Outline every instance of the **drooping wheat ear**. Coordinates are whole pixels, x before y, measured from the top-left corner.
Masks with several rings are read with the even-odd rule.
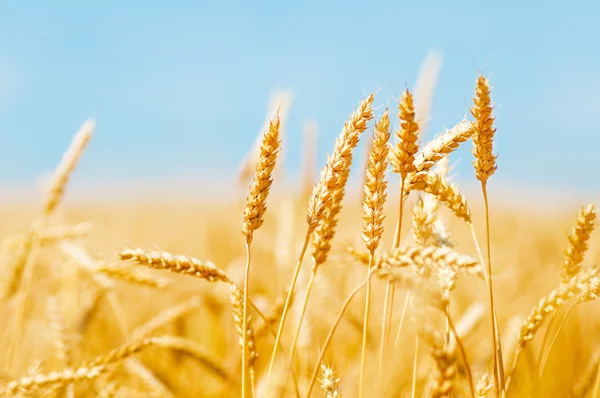
[[[454,353],[449,351],[447,346],[444,345],[442,336],[435,330],[427,328],[420,333],[421,337],[427,342],[431,349],[431,353],[437,367],[438,373],[433,382],[431,396],[436,398],[449,397],[452,393],[457,372],[456,361],[456,357]]]
[[[251,376],[253,378],[254,370],[254,365],[258,357],[258,353],[256,348],[256,344],[254,328],[252,318],[248,314],[246,326],[246,331],[244,334],[243,319],[243,292],[233,283],[230,288],[230,301],[232,305],[232,309],[235,328],[238,333],[240,346],[243,350],[243,337],[246,333],[246,358],[247,366]]]
[[[28,393],[43,389],[67,385],[67,384],[86,380],[92,380],[97,377],[103,372],[107,370],[108,366],[131,356],[146,348],[152,344],[152,338],[148,338],[124,345],[103,355],[97,357],[84,364],[80,367],[47,374],[40,374],[30,377],[24,377],[18,380],[14,380],[8,383],[0,392],[0,394],[3,394]]]
[[[451,129],[440,134],[423,146],[420,152],[416,155],[414,163],[414,171],[408,176],[408,182],[405,187],[409,191],[413,189],[413,185],[418,184],[419,181],[423,180],[426,176],[440,160],[446,158],[449,154],[453,152],[464,142],[473,136],[474,130],[473,123],[463,120],[456,125]]]
[[[247,244],[252,241],[254,231],[258,229],[263,223],[263,216],[266,211],[266,202],[272,183],[272,173],[275,166],[280,146],[279,135],[280,120],[277,114],[276,117],[270,122],[268,130],[264,133],[260,151],[260,157],[256,167],[254,180],[251,186],[244,214],[244,221],[242,227],[242,232],[246,237]]]
[[[407,89],[404,93],[399,104],[399,115],[401,122],[401,128],[396,131],[397,142],[391,152],[390,161],[395,172],[401,175],[402,179],[406,179],[407,175],[415,171],[415,156],[419,149],[418,138],[419,126],[415,119],[415,112],[412,93]]]
[[[600,278],[597,276],[593,276],[584,286],[580,293],[578,293],[575,300],[567,309],[564,313],[562,320],[554,333],[554,335],[549,344],[546,355],[543,357],[543,351],[547,335],[544,336],[544,340],[541,347],[539,356],[537,361],[539,370],[538,377],[538,382],[543,378],[547,362],[558,337],[564,326],[568,318],[575,306],[581,303],[593,301],[597,300],[600,294]],[[555,311],[551,320],[552,322],[557,313]],[[550,329],[550,324],[547,329]]]
[[[493,175],[497,168],[496,163],[496,157],[493,153],[493,141],[495,130],[493,126],[494,120],[492,113],[493,108],[491,104],[489,83],[481,74],[477,80],[476,91],[476,95],[474,98],[474,105],[471,109],[471,113],[475,117],[473,141],[474,145],[473,152],[475,159],[473,163],[477,179],[484,183]]]
[[[322,364],[321,367],[321,378],[320,380],[322,389],[326,398],[342,398],[343,396],[340,384],[339,379],[335,377],[335,373],[332,368]]]
[[[476,385],[475,398],[485,398],[492,389],[494,385],[493,384],[493,377],[489,373],[485,373],[478,381]]]
[[[395,268],[417,266],[419,276],[428,275],[434,270],[448,267],[454,270],[455,272],[464,271],[477,275],[482,275],[482,266],[472,257],[457,252],[447,247],[425,246],[401,246],[385,254],[378,260],[377,265],[382,268]]]
[[[557,312],[559,307],[563,305],[566,301],[575,296],[581,294],[592,279],[598,276],[599,272],[597,268],[589,268],[580,271],[566,283],[562,284],[553,290],[546,296],[542,298],[525,319],[518,334],[518,340],[513,358],[510,374],[506,381],[506,388],[507,390],[517,365],[520,354],[532,339],[543,323],[549,316]]]
[[[146,251],[139,249],[125,250],[118,254],[120,260],[129,261],[152,268],[169,271],[170,272],[189,275],[206,280],[210,282],[219,282],[232,283],[229,277],[212,263],[208,261],[201,261],[191,257],[180,255],[174,255],[166,252],[150,251]]]
[[[438,202],[443,203],[447,207],[459,218],[463,219],[466,223],[471,224],[471,216],[469,208],[466,201],[458,189],[458,186],[454,184],[450,184],[435,173],[428,173],[422,181],[420,181],[413,186],[413,189],[428,193],[434,196]],[[409,193],[405,189],[405,194]]]
[[[415,159],[415,173],[429,172],[438,162],[453,152],[463,143],[473,136],[474,132],[474,124],[466,120],[462,120],[449,130],[439,134],[433,139],[423,146],[421,150],[417,155]]]
[[[360,103],[359,107],[345,123],[341,133],[335,142],[333,154],[328,157],[328,161],[321,174],[321,179],[315,187],[310,200],[307,221],[310,226],[316,228],[314,236],[313,249],[313,256],[317,265],[322,264],[326,259],[331,247],[331,241],[334,235],[337,224],[337,217],[342,207],[343,200],[352,162],[352,151],[357,146],[360,136],[367,128],[367,124],[373,117],[372,103],[375,95],[371,95]]]
[[[95,124],[92,120],[87,120],[81,127],[74,137],[68,149],[64,154],[54,173],[45,201],[42,212],[43,216],[48,216],[53,213],[56,208],[61,202],[64,195],[64,191],[72,172],[75,168],[86,147],[92,136]]]
[[[72,383],[88,380],[92,380],[100,376],[102,372],[106,371],[107,366],[98,366],[90,368],[84,367],[74,369],[66,369],[62,371],[58,371],[47,374],[39,374],[32,376],[26,376],[20,379],[11,381],[0,389],[0,395],[9,397],[21,394],[30,394],[37,391],[66,385]]]
[[[365,196],[363,204],[363,219],[364,225],[362,237],[366,247],[369,252],[374,252],[377,248],[383,232],[383,221],[385,217],[383,206],[385,205],[387,183],[385,177],[389,147],[388,143],[390,136],[389,125],[390,127],[390,120],[386,109],[381,119],[376,125],[373,143],[373,148],[370,154],[366,170],[366,179],[364,188]]]
[[[566,283],[579,272],[586,252],[588,248],[588,242],[595,227],[595,222],[597,213],[593,203],[589,205],[581,208],[577,217],[576,224],[573,228],[571,233],[568,237],[569,245],[565,251],[561,277],[562,277],[562,283]]]
[[[521,328],[519,342],[521,351],[533,337],[546,318],[553,313],[570,298],[584,291],[585,287],[594,277],[598,275],[598,269],[593,268],[582,270],[566,283],[551,291],[547,296],[542,298],[529,314]]]

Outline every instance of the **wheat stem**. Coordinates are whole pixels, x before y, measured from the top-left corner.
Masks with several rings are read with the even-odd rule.
[[[465,371],[466,371],[472,397],[475,398],[475,390],[472,372],[468,359],[465,348],[459,336],[453,321],[450,316],[449,312],[446,312],[446,317],[447,323],[449,327],[454,335],[458,346],[462,356],[465,367]]]
[[[359,398],[363,398],[364,394],[365,372],[366,361],[366,357],[368,334],[368,326],[370,311],[371,292],[372,286],[370,279],[368,279],[366,287],[365,304],[363,326],[362,336],[361,357],[360,369],[359,386]],[[373,266],[374,262],[374,253],[372,250],[370,254],[369,265],[367,268],[367,277],[369,274],[369,272]]]
[[[269,384],[281,338],[283,333],[283,328],[290,308],[291,300],[292,299],[302,263],[304,257],[309,243],[313,228],[309,227],[305,236],[303,246],[300,253],[299,258],[293,273],[292,280],[288,289],[287,295],[285,303],[279,324],[271,357],[267,374],[265,392],[265,396],[267,395]]]
[[[292,365],[294,356],[301,330],[304,317],[306,313],[309,298],[312,290],[313,284],[317,274],[316,269],[313,269],[309,280],[307,284],[302,306],[301,311],[299,317],[298,324],[295,331],[291,348],[290,352],[288,366],[288,370]]]
[[[324,357],[342,317],[345,313],[355,295],[363,289],[370,280],[376,268],[374,268],[369,271],[367,278],[360,284],[348,295],[341,308],[326,338],[318,358],[310,380],[307,395],[309,398],[314,387],[320,367],[323,361]]]
[[[553,347],[561,331],[564,326],[567,319],[575,306],[578,302],[576,301],[571,304],[566,311],[561,322],[558,327],[554,334],[542,363],[540,364],[539,373],[536,384],[540,382],[544,374],[545,369]]]
[[[415,337],[415,344],[413,358],[413,367],[411,385],[411,398],[416,398],[417,379],[418,375],[417,369],[418,365],[419,347],[419,334],[417,333]]]

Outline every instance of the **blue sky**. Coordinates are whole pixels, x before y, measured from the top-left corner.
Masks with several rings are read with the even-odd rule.
[[[443,62],[434,99],[430,134],[455,124],[464,116],[471,104],[475,80],[480,71],[491,77],[497,120],[498,181],[530,186],[558,187],[596,191],[600,186],[596,174],[600,129],[597,117],[600,113],[600,31],[598,2],[515,2],[383,1],[371,3],[350,1],[254,2],[228,2],[56,1],[52,2],[4,1],[0,5],[0,182],[6,186],[34,184],[39,175],[52,169],[80,125],[90,116],[97,121],[96,134],[76,176],[77,181],[145,180],[192,177],[213,179],[230,178],[264,122],[269,94],[276,89],[290,89],[295,93],[287,124],[286,151],[288,170],[297,170],[300,159],[301,131],[305,120],[315,119],[319,126],[319,160],[323,163],[344,121],[365,94],[378,90],[377,105],[393,105],[405,86],[414,87],[423,58],[432,48],[442,52]],[[459,181],[472,179],[470,147],[457,155]]]

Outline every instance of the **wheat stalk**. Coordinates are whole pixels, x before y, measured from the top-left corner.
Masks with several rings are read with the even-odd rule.
[[[519,355],[533,338],[536,333],[547,318],[558,310],[567,300],[584,291],[585,287],[593,278],[598,276],[598,270],[594,268],[582,270],[565,284],[562,284],[540,300],[527,316],[520,329],[518,342],[511,369],[511,373],[506,382],[507,388],[514,372],[519,358]]]
[[[251,260],[251,253],[250,248],[254,231],[260,227],[263,223],[263,217],[266,210],[266,201],[269,194],[272,182],[272,176],[280,147],[279,134],[280,123],[278,114],[270,123],[268,129],[264,134],[261,146],[259,160],[256,165],[254,181],[250,188],[250,193],[247,200],[242,227],[242,232],[246,237],[246,263],[244,276],[243,301],[243,314],[242,331],[247,331],[248,323],[248,303],[249,275]],[[245,356],[251,351],[247,348],[248,339],[247,341],[248,333],[242,332],[242,397],[246,398],[246,375],[247,367],[252,361]],[[254,377],[251,372],[250,376],[253,384]]]
[[[390,152],[390,163],[394,171],[399,174],[401,183],[399,203],[399,213],[392,247],[397,248],[400,244],[405,195],[403,194],[408,174],[415,171],[415,156],[418,151],[419,146],[418,142],[419,130],[419,125],[416,119],[412,93],[407,88],[399,103],[399,109],[400,129],[396,131],[397,142]],[[386,291],[384,299],[384,309],[382,317],[382,326],[379,359],[378,378],[380,381],[383,370],[384,352],[384,347],[388,340],[389,331],[391,323],[394,303],[394,292],[395,286],[389,282],[386,286]]]
[[[503,361],[500,337],[494,301],[492,275],[490,233],[489,204],[487,190],[487,182],[497,169],[496,162],[496,157],[493,153],[493,140],[495,132],[490,95],[490,88],[488,82],[481,74],[477,81],[474,102],[471,112],[475,119],[473,139],[473,147],[475,175],[480,182],[484,199],[486,219],[487,261],[487,283],[491,315],[492,337],[494,352],[494,379],[496,396],[505,395],[506,390],[505,386]]]
[[[369,265],[367,269],[367,274],[373,265],[375,251],[379,245],[384,230],[383,223],[385,216],[383,208],[386,200],[386,194],[387,182],[385,178],[388,162],[389,147],[388,143],[390,136],[390,122],[387,109],[375,128],[372,147],[366,167],[363,207],[363,229],[362,238],[366,248],[369,252]],[[359,397],[363,397],[364,391],[367,339],[371,292],[371,284],[369,280],[366,289],[362,342],[359,387]]]
[[[310,199],[306,219],[308,226],[298,261],[294,270],[287,294],[286,301],[279,325],[269,365],[265,387],[265,395],[268,391],[269,383],[276,357],[279,344],[300,270],[301,265],[311,236],[317,227],[328,217],[330,226],[334,226],[337,222],[336,218],[339,211],[343,197],[343,188],[340,184],[344,170],[350,168],[352,151],[358,143],[360,135],[367,127],[367,122],[373,117],[372,104],[375,96],[371,94],[359,104],[358,108],[351,116],[350,120],[346,122],[334,145],[333,153],[328,158],[327,164],[321,171],[320,179],[313,189]],[[333,202],[333,192],[337,187],[338,191],[336,198],[340,203]],[[305,302],[307,303],[308,295],[306,293]],[[332,230],[328,227],[327,232]],[[327,244],[322,246],[326,248]]]
[[[246,354],[243,356],[249,373],[252,387],[254,386],[255,364],[258,357],[254,328],[252,318],[247,313],[245,327],[243,322],[244,318],[243,311],[243,300],[244,294],[234,283],[230,287],[230,301],[232,305],[234,324],[239,336],[239,343],[242,350],[246,350]]]

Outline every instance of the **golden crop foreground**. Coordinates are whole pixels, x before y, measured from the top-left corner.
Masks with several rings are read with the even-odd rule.
[[[330,397],[459,397],[600,396],[600,351],[596,338],[600,324],[593,308],[600,292],[600,270],[594,260],[598,251],[592,237],[597,215],[593,205],[554,214],[530,213],[524,208],[501,209],[487,191],[497,167],[493,144],[496,131],[489,83],[482,75],[477,80],[471,116],[428,142],[421,142],[428,109],[407,89],[400,98],[397,112],[374,108],[375,95],[364,97],[345,124],[314,186],[305,177],[294,194],[271,192],[277,184],[281,142],[279,114],[269,122],[257,152],[254,175],[245,202],[168,205],[157,203],[60,207],[69,178],[94,131],[92,121],[83,125],[57,168],[42,207],[31,221],[31,211],[2,208],[0,309],[4,323],[0,333],[0,391],[3,396],[112,397],[237,397],[325,396]],[[473,143],[474,173],[482,191],[472,201],[483,204],[472,209],[457,185],[450,182],[448,156],[461,145]],[[360,204],[347,189],[356,146],[366,133],[373,136],[364,170]],[[386,192],[391,184],[401,186],[398,192]]]

